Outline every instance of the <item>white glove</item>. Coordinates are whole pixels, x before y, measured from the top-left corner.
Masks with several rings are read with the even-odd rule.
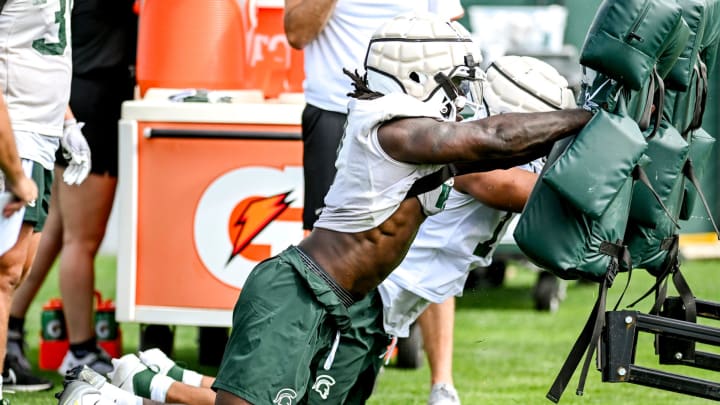
[[[90,171],[91,165],[91,154],[89,146],[81,130],[85,123],[79,123],[74,119],[65,120],[63,131],[63,136],[61,140],[61,144],[63,149],[63,155],[68,162],[68,165],[63,174],[63,180],[70,185],[79,185],[86,179]]]

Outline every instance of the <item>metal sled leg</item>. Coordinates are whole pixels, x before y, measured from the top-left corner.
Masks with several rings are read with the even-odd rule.
[[[603,330],[600,354],[602,377],[604,382],[627,382],[641,385],[714,400],[720,400],[720,383],[705,380],[642,367],[634,364],[638,332],[644,332],[692,343],[697,342],[720,347],[720,329],[681,320],[641,313],[637,311],[606,311],[606,324]],[[694,353],[694,363],[689,364],[697,366],[698,359],[707,356],[708,363],[717,363],[718,359],[714,355]],[[686,364],[676,357],[676,364]]]
[[[659,334],[657,338],[656,350],[659,357],[660,364],[678,364],[716,371],[720,371],[720,356],[716,354],[696,351],[695,342],[687,339],[680,339],[670,336]],[[674,319],[684,320],[685,312],[682,301],[679,297],[667,297],[663,306],[662,316]],[[720,304],[701,300],[695,300],[697,316],[710,319],[720,320]]]

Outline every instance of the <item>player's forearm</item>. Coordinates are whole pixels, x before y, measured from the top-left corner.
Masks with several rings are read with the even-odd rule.
[[[463,138],[467,140],[468,147],[466,152],[457,161],[473,162],[481,167],[486,164],[490,168],[507,168],[527,162],[547,154],[555,142],[578,132],[591,118],[593,114],[581,109],[538,113],[510,113],[493,116],[469,124],[477,127],[477,132],[473,134],[464,133]],[[503,163],[496,166],[492,165],[499,162]]]
[[[285,0],[284,23],[284,28],[288,42],[293,48],[300,49],[304,47],[318,36],[327,23],[335,7],[337,0]]]

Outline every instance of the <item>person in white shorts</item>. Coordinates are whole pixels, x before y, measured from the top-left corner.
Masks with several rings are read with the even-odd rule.
[[[72,67],[70,43],[70,26],[71,0],[38,1],[34,0],[8,0],[2,8],[0,16],[0,86],[4,96],[19,156],[26,175],[34,180],[38,189],[38,198],[25,206],[19,231],[9,236],[11,248],[0,256],[0,340],[0,357],[3,367],[3,388],[27,391],[50,389],[52,382],[29,374],[26,368],[11,359],[5,359],[9,310],[15,289],[25,278],[32,262],[47,213],[56,151],[61,144],[71,155],[72,176],[65,180],[74,184],[81,182],[89,169],[90,159],[86,142],[77,126],[65,126],[66,119],[73,118],[68,107]]]

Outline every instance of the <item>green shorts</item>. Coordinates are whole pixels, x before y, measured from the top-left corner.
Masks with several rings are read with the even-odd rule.
[[[297,248],[291,247],[282,253],[257,265],[250,274],[244,285],[233,312],[233,326],[213,389],[226,391],[254,404],[286,403],[290,404],[305,403],[307,392],[322,361],[328,354],[337,333],[348,330],[350,323],[348,312],[334,292],[321,277],[307,268],[300,257]]]
[[[381,299],[377,290],[373,290],[370,294],[350,307],[349,311],[352,322],[352,328],[341,335],[340,343],[331,366],[329,370],[324,370],[323,365],[325,358],[323,358],[308,396],[310,404],[364,404],[373,391],[373,387],[384,360],[383,355],[387,349],[391,339],[385,332],[383,326],[383,308]]]
[[[52,171],[46,169],[40,164],[36,162],[32,162],[31,177],[36,184],[38,189],[38,198],[33,206],[27,204],[22,222],[32,224],[34,232],[41,232],[48,215],[50,200],[51,188],[54,176]]]

